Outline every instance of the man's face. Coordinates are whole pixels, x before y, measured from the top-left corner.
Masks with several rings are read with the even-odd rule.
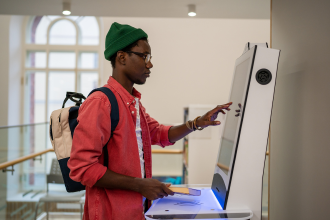
[[[145,83],[147,78],[149,77],[151,72],[150,70],[153,66],[150,60],[146,65],[144,58],[140,56],[133,53],[126,53],[126,64],[124,70],[125,73],[128,79],[129,78],[134,84],[138,84],[140,85]],[[151,54],[151,50],[150,46],[147,42],[143,40],[138,40],[138,45],[132,48],[131,51],[146,54],[144,55]]]

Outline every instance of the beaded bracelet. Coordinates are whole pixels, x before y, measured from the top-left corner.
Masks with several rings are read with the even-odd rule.
[[[200,127],[199,128],[196,124],[197,119],[201,117],[202,116],[200,116],[196,117],[192,122],[191,120],[191,124],[190,126],[190,121],[188,121],[185,123],[188,129],[192,131],[198,130],[202,130],[205,128]]]
[[[194,130],[197,130],[195,129],[199,130],[203,130],[205,128],[199,127],[198,127],[196,123],[197,119],[198,119],[202,116],[199,116],[195,118],[193,123],[194,125]]]
[[[191,126],[190,125],[188,120],[186,123],[187,128],[192,131],[194,131],[193,127]]]

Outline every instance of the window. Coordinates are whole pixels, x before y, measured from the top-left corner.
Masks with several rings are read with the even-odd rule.
[[[48,121],[52,111],[61,107],[67,91],[73,91],[83,93],[86,97],[92,89],[98,87],[100,78],[99,61],[100,48],[99,41],[100,33],[98,20],[94,17],[88,16],[69,16],[65,17],[57,16],[37,16],[31,17],[26,28],[25,46],[24,87],[24,123],[28,124]],[[68,102],[67,107],[74,104]]]

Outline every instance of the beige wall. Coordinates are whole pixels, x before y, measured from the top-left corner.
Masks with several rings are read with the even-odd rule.
[[[269,42],[270,36],[270,27],[269,20],[218,19],[203,19],[189,18],[185,19],[155,18],[121,18],[103,17],[104,38],[112,22],[126,23],[136,27],[140,27],[148,33],[153,56],[152,61],[154,66],[151,70],[151,76],[143,86],[137,86],[138,90],[142,93],[142,102],[146,108],[148,113],[162,123],[179,123],[183,122],[183,107],[189,104],[220,104],[228,101],[229,91],[231,85],[234,63],[243,51],[246,42]],[[111,66],[109,62],[104,62],[104,70],[103,83],[105,83],[112,71]]]
[[[142,93],[142,102],[146,108],[147,112],[161,123],[172,124],[183,122],[183,108],[189,104],[211,104],[215,105],[224,103],[228,100],[235,60],[242,54],[246,42],[269,42],[270,36],[270,20],[220,19],[203,19],[189,18],[185,19],[155,18],[124,18],[102,17],[104,39],[112,23],[116,22],[128,24],[141,28],[147,32],[152,50],[152,61],[154,66],[151,70],[151,76],[144,85],[135,87]],[[165,155],[153,154],[153,175],[182,175],[182,155]],[[112,71],[110,63],[104,61],[103,66],[104,73],[102,82],[105,83]],[[180,141],[173,145],[166,149],[182,149],[184,144]],[[213,155],[205,156],[213,159]],[[161,148],[153,145],[154,149]]]
[[[0,74],[1,78],[0,83],[0,101],[1,105],[0,110],[0,126],[15,125],[20,124],[21,113],[20,110],[22,101],[20,97],[21,97],[21,69],[22,47],[21,43],[22,41],[22,28],[23,20],[24,16],[18,16],[0,15]]]
[[[329,0],[309,1],[294,0],[290,1],[280,0],[273,0],[272,20],[273,24],[273,47],[282,50],[280,60],[272,121],[270,187],[271,191],[270,198],[270,220],[280,220],[329,219],[330,189],[330,177],[329,173],[330,161],[329,157],[330,153],[330,120],[328,116],[330,106],[329,102],[330,92],[330,61],[329,57],[330,45],[329,41],[330,31],[330,12],[329,14],[330,4]]]
[[[0,126],[6,126],[8,123],[8,91],[9,63],[9,37],[10,17],[12,16],[4,15],[0,15],[0,41],[1,39],[0,48],[0,78],[1,76],[0,85],[0,101],[1,105],[0,110]]]
[[[151,115],[163,123],[182,123],[182,109],[189,104],[215,104],[227,102],[235,59],[241,54],[246,42],[262,42],[269,41],[269,20],[219,19],[209,19],[151,18],[124,18],[102,17],[101,22],[102,35],[100,44],[104,45],[104,38],[112,22],[128,23],[133,26],[140,27],[148,33],[152,51],[154,68],[152,70],[151,76],[143,86],[137,86],[143,95],[142,101]],[[16,38],[21,37],[23,16],[10,16],[0,15],[1,34],[0,55],[1,77],[2,103],[8,103],[8,91],[15,91],[19,89],[8,88],[8,81],[21,82],[18,73],[21,63],[21,58],[18,51],[21,41]],[[102,84],[105,83],[112,71],[110,63],[104,60],[100,67],[103,71]],[[2,107],[3,112],[0,117],[0,125],[6,125],[9,111]],[[8,77],[11,69],[14,76]],[[171,111],[164,111],[165,106],[168,110],[169,104]],[[14,59],[14,64],[10,63]]]
[[[113,22],[126,23],[143,29],[148,33],[152,51],[154,67],[150,77],[145,85],[136,87],[143,95],[142,101],[149,114],[161,123],[172,124],[183,122],[183,107],[189,104],[220,104],[228,101],[229,92],[235,59],[241,55],[246,42],[269,42],[269,20],[220,19],[172,18],[128,18],[102,17],[101,22],[101,43],[103,49],[105,35]],[[0,83],[1,87],[1,104],[0,125],[16,124],[15,119],[20,119],[20,104],[23,100],[19,99],[20,76],[19,71],[22,63],[19,56],[20,40],[18,40],[22,35],[23,16],[0,16],[0,24],[2,28],[0,34],[0,55],[4,59],[0,59],[2,79]],[[182,163],[182,155],[153,155],[153,161],[154,169],[157,173],[165,175],[176,174],[181,175]],[[110,63],[102,58],[101,68],[102,74],[102,85],[106,82],[112,71]],[[182,149],[182,142],[178,142],[173,148]],[[8,101],[9,92],[12,102]]]
[[[8,125],[16,125],[21,124],[22,120],[21,122],[22,117],[20,114],[22,113],[21,109],[23,106],[23,96],[21,100],[21,82],[22,60],[23,55],[22,52],[22,42],[23,30],[24,16],[11,16],[10,23],[10,30],[9,34],[10,38],[9,45],[9,60],[8,83]]]

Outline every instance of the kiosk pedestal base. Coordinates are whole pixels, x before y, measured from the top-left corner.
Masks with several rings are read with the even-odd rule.
[[[206,188],[197,187],[193,187],[193,184],[188,187],[190,187],[201,190],[201,196],[193,196],[177,194],[161,199],[155,200],[151,207],[145,215],[147,220],[160,219],[209,219],[213,219],[220,220],[218,219],[237,220],[244,220],[251,219],[253,215],[252,210],[223,210],[214,195],[210,187]]]

